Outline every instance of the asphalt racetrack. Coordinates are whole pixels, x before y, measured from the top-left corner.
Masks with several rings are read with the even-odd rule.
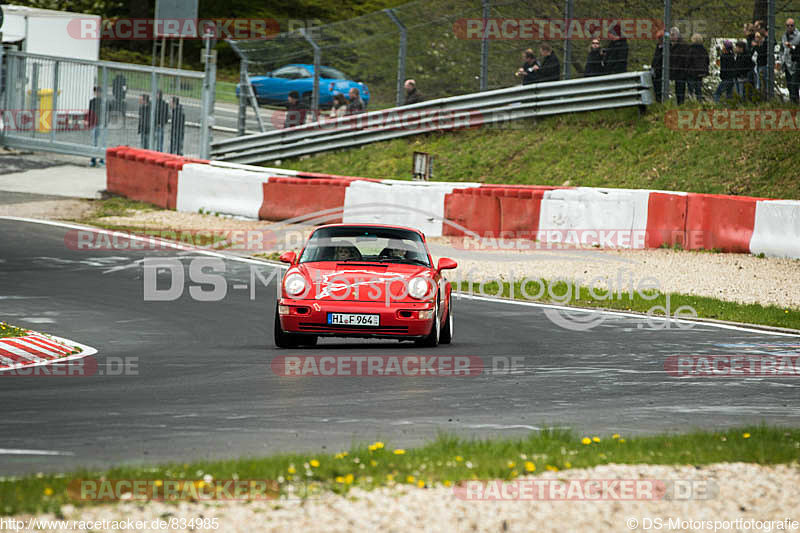
[[[97,372],[90,376],[0,376],[0,472],[4,475],[210,458],[231,458],[304,450],[338,451],[354,443],[379,438],[394,446],[412,446],[428,441],[442,431],[479,437],[520,435],[544,425],[574,428],[585,435],[615,432],[631,434],[668,430],[708,429],[757,422],[800,426],[799,384],[790,378],[675,378],[663,370],[670,355],[743,353],[799,342],[797,337],[699,324],[691,329],[645,329],[642,318],[609,314],[599,326],[583,332],[559,328],[544,313],[544,307],[464,298],[455,301],[455,335],[453,344],[431,350],[391,341],[344,340],[324,341],[314,349],[276,350],[271,342],[276,286],[257,283],[251,299],[251,268],[259,268],[267,277],[274,268],[226,259],[227,296],[218,301],[195,301],[187,289],[179,299],[169,302],[144,301],[142,257],[181,257],[185,264],[198,254],[174,251],[78,251],[64,245],[68,228],[0,218],[0,319],[64,337],[96,348]],[[424,349],[439,355],[481,356],[486,370],[473,377],[280,377],[269,366],[275,356],[301,354],[368,355],[420,355]],[[493,363],[520,356],[522,362],[511,372],[490,372]]]

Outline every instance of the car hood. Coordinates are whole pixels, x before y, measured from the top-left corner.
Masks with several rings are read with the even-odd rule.
[[[300,273],[313,285],[302,299],[345,301],[383,302],[386,298],[387,285],[391,301],[421,301],[407,296],[407,284],[410,279],[423,275],[432,278],[434,272],[431,268],[417,265],[403,264],[368,263],[315,262],[302,264],[290,269]]]

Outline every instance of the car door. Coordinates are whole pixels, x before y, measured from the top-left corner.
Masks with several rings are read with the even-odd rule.
[[[292,90],[296,90],[296,81],[303,76],[304,68],[289,65],[278,69],[272,72],[270,76],[266,77],[260,87],[259,96],[264,99],[277,103],[285,103],[288,99],[288,95]]]

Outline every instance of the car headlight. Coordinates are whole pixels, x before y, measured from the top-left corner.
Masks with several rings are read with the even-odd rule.
[[[284,287],[287,293],[292,296],[296,296],[302,293],[306,290],[307,286],[305,278],[301,274],[295,273],[287,275],[284,281]]]
[[[429,278],[421,277],[415,277],[408,283],[408,292],[410,296],[417,299],[421,299],[427,296],[431,288],[432,282]]]

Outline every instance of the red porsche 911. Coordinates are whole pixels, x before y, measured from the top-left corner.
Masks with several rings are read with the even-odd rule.
[[[320,226],[313,232],[299,256],[293,252],[285,252],[279,259],[291,265],[283,278],[275,316],[274,333],[275,345],[284,348],[315,345],[319,336],[381,338],[416,341],[419,345],[430,346],[450,343],[453,335],[453,316],[451,304],[451,285],[442,276],[442,270],[457,268],[456,262],[444,257],[434,266],[422,233],[413,229],[396,226],[345,224]]]

